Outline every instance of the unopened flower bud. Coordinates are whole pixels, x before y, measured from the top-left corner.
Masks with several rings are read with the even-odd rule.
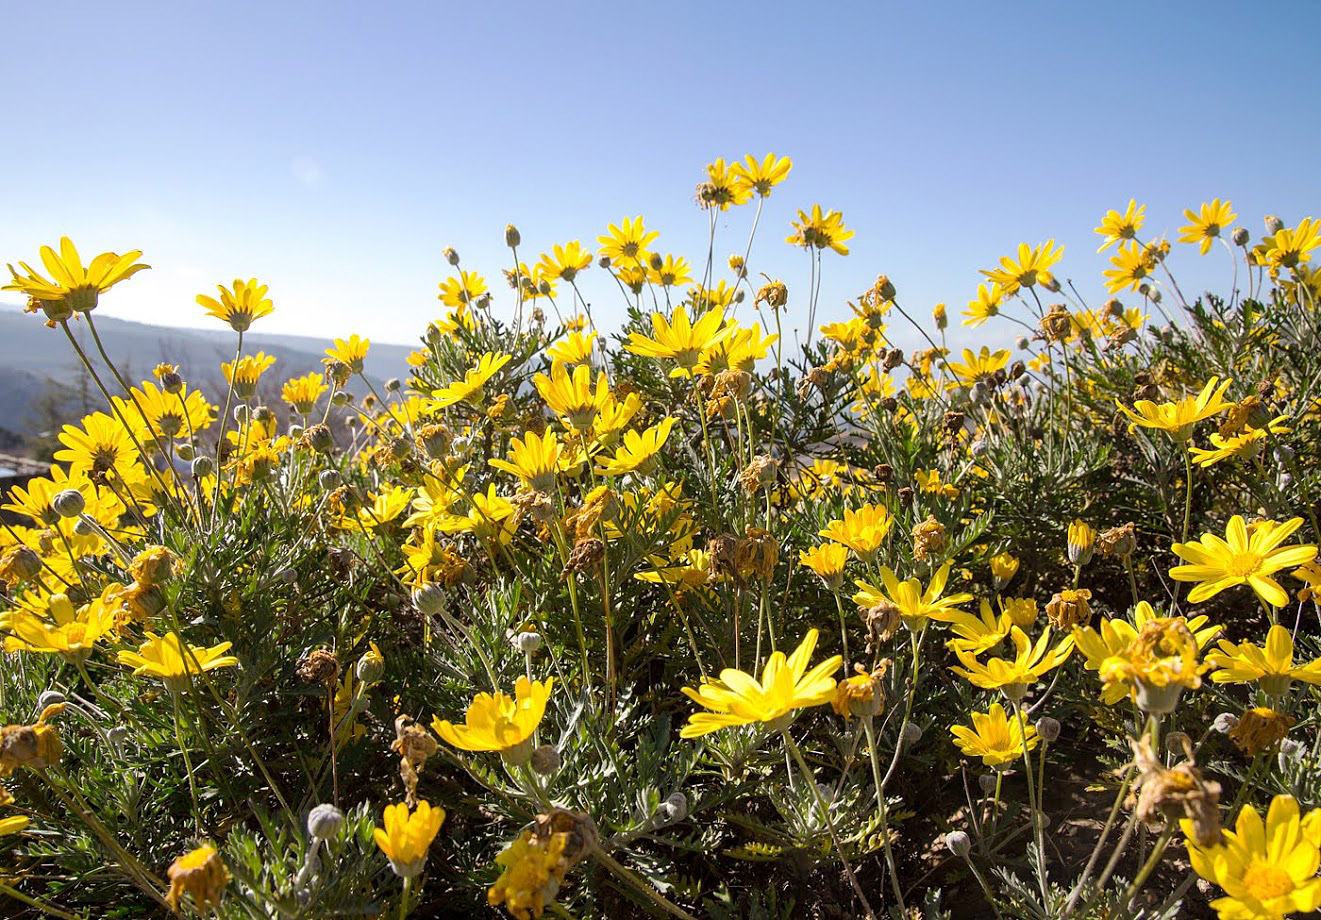
[[[909,721],[904,723],[901,734],[902,740],[902,744],[907,747],[917,743],[921,739],[923,732],[920,726],[913,722]]]
[[[1227,734],[1234,729],[1238,725],[1240,720],[1235,714],[1228,712],[1223,712],[1216,717],[1212,724],[1212,729],[1223,734]]]
[[[450,597],[448,592],[443,586],[435,584],[425,584],[414,590],[412,596],[414,604],[418,611],[427,617],[438,616],[448,611]]]
[[[991,774],[981,774],[978,778],[978,784],[984,795],[991,795],[993,794],[997,784],[996,776]]]
[[[109,743],[117,756],[122,756],[131,734],[127,726],[121,725],[114,725],[106,733],[106,739]]]
[[[342,480],[342,476],[337,470],[327,469],[318,474],[318,482],[321,488],[328,491],[332,490],[338,487]]]
[[[1035,726],[1038,736],[1047,744],[1052,743],[1058,739],[1061,731],[1061,724],[1056,718],[1045,716],[1037,720]]]
[[[445,247],[442,252],[443,256],[450,265],[456,267],[460,264],[460,259],[458,254],[453,247]]]
[[[211,475],[214,471],[214,462],[211,457],[204,455],[196,457],[192,462],[191,467],[191,473],[194,478],[200,479]]]
[[[251,413],[249,405],[241,403],[233,407],[232,413],[235,421],[241,425],[246,424],[250,417]]]
[[[318,453],[327,454],[334,449],[334,438],[328,426],[321,424],[316,424],[305,430],[304,439],[311,448]]]
[[[75,520],[73,527],[74,533],[80,536],[92,536],[97,534],[94,522],[85,517],[81,517]]]
[[[274,420],[274,414],[270,408],[265,406],[258,406],[253,411],[253,418],[258,422],[265,424]]]
[[[396,377],[391,377],[385,381],[385,387],[388,392],[395,392],[401,389],[402,383],[400,379]]]
[[[511,639],[511,644],[526,655],[534,654],[542,647],[543,639],[540,633],[533,631],[518,631]]]
[[[611,259],[607,256],[602,255],[598,260],[598,266],[604,269],[609,269],[611,264]]]
[[[1231,238],[1233,243],[1238,246],[1243,247],[1250,241],[1250,232],[1245,228],[1239,227],[1234,230]]]
[[[531,769],[539,775],[548,776],[558,771],[562,762],[560,753],[553,745],[545,744],[533,750],[530,762]]]
[[[517,248],[521,243],[521,235],[518,229],[512,223],[506,225],[505,232],[505,245],[511,248]]]
[[[297,579],[297,571],[292,567],[283,567],[273,575],[276,579],[286,584],[293,584]]]
[[[1281,740],[1277,758],[1279,767],[1282,772],[1287,771],[1291,761],[1300,760],[1305,750],[1302,744],[1293,739],[1286,738]]]
[[[676,791],[657,807],[654,817],[655,826],[662,827],[675,823],[684,819],[688,812],[688,804],[687,799],[683,792]]]
[[[76,517],[85,510],[85,499],[81,492],[75,489],[67,489],[56,493],[51,500],[51,506],[61,517],[68,518]]]
[[[383,655],[373,645],[360,658],[355,667],[355,675],[363,684],[371,684],[380,680],[384,672],[385,662]]]
[[[971,849],[971,841],[969,835],[963,831],[954,831],[947,834],[944,839],[945,844],[951,853],[961,858],[967,858]]]
[[[184,384],[182,377],[174,370],[163,373],[160,378],[161,389],[172,395],[177,395],[182,391]]]
[[[345,819],[343,813],[332,804],[321,804],[314,807],[308,815],[307,828],[310,836],[318,840],[327,840],[336,836],[342,828]]]
[[[191,461],[195,455],[195,449],[192,444],[184,443],[179,443],[175,445],[175,452],[178,457],[185,461]]]
[[[1267,215],[1264,220],[1266,231],[1268,235],[1274,235],[1284,228],[1284,223],[1278,216],[1272,215]]]

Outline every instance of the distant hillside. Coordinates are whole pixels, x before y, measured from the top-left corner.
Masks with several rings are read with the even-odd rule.
[[[33,417],[51,378],[69,385],[80,376],[78,359],[62,332],[45,327],[43,320],[11,304],[0,304],[0,441],[5,431],[26,435],[36,434],[42,423]],[[186,379],[210,393],[221,384],[220,364],[233,358],[236,337],[230,330],[196,330],[126,321],[98,314],[95,323],[108,353],[132,383],[149,377],[153,366],[164,361],[178,365]],[[264,351],[277,359],[267,377],[282,380],[322,368],[321,359],[332,340],[303,336],[253,333],[245,334],[245,352]],[[405,358],[413,347],[373,342],[366,361],[367,374],[377,386],[392,376],[406,380],[410,372]],[[88,354],[95,356],[95,346],[84,323],[74,322],[69,325]]]

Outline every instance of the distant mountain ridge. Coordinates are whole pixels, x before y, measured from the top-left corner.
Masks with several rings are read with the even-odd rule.
[[[23,435],[35,434],[32,411],[53,379],[66,382],[79,376],[80,361],[61,330],[47,328],[42,317],[25,313],[17,305],[0,303],[0,429]],[[221,381],[220,364],[233,359],[237,336],[229,329],[211,330],[152,325],[97,314],[96,325],[105,349],[131,384],[150,377],[152,369],[162,361],[178,365],[184,377],[210,393]],[[321,370],[325,349],[333,344],[333,338],[251,332],[244,335],[245,353],[263,351],[277,360],[266,376],[279,380]],[[376,386],[392,376],[406,381],[410,370],[405,359],[413,347],[373,341],[365,362],[366,373]],[[96,348],[84,322],[70,322],[70,327],[86,352],[96,360]]]

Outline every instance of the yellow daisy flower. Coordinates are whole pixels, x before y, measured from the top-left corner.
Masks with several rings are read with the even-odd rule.
[[[1303,523],[1302,518],[1294,518],[1282,524],[1271,521],[1256,522],[1249,528],[1241,516],[1235,515],[1228,521],[1225,539],[1207,532],[1199,541],[1173,544],[1172,551],[1187,563],[1170,569],[1170,576],[1177,581],[1198,582],[1188,596],[1189,603],[1199,603],[1230,587],[1247,583],[1262,601],[1276,607],[1287,606],[1289,596],[1271,576],[1282,569],[1298,567],[1312,560],[1317,555],[1317,546],[1310,544],[1280,547]]]
[[[837,654],[808,670],[808,662],[817,643],[818,631],[811,628],[795,651],[787,656],[781,651],[774,651],[766,662],[760,681],[744,671],[731,668],[722,669],[718,680],[707,678],[696,688],[683,687],[682,692],[699,705],[711,711],[692,715],[680,733],[681,738],[692,739],[727,727],[766,722],[773,731],[788,728],[795,710],[832,702],[837,682],[831,675],[840,668],[843,658]]]
[[[987,713],[971,712],[972,728],[958,724],[951,728],[951,733],[961,751],[968,757],[979,757],[985,767],[1002,771],[1023,757],[1025,751],[1031,751],[1037,747],[1039,739],[1034,725],[1024,719],[1022,727],[1017,717],[1009,718],[999,702],[991,704]]]

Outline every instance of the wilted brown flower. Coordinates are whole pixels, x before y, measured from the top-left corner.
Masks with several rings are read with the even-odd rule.
[[[144,586],[152,586],[167,582],[181,569],[182,562],[177,555],[164,546],[151,545],[136,553],[129,566],[129,572],[135,581]]]
[[[862,612],[868,631],[868,654],[873,648],[875,643],[887,641],[896,632],[902,621],[901,611],[897,606],[886,600],[882,600],[878,603]]]
[[[47,706],[41,713],[37,722],[31,725],[10,725],[0,728],[0,777],[8,776],[18,767],[42,769],[59,763],[62,752],[62,744],[57,731],[48,722],[63,711],[65,704],[61,702]]]
[[[562,573],[563,577],[576,572],[598,567],[604,559],[605,551],[605,543],[598,538],[589,537],[576,540]]]
[[[1048,340],[1056,342],[1066,338],[1069,334],[1072,327],[1072,320],[1069,311],[1061,304],[1051,305],[1050,311],[1041,319],[1040,324],[1043,332]]]
[[[753,493],[761,489],[769,489],[774,483],[777,475],[779,463],[775,458],[765,455],[756,455],[751,461],[738,475],[738,481],[741,487],[748,493]]]
[[[912,533],[914,544],[914,558],[919,561],[940,555],[946,547],[946,532],[944,526],[931,515],[926,520],[914,527]]]
[[[855,675],[840,681],[837,685],[832,705],[835,712],[847,720],[854,715],[865,719],[874,717],[884,710],[886,699],[882,681],[890,663],[890,659],[884,659],[869,673],[860,665],[855,665]]]
[[[324,684],[328,686],[337,681],[340,671],[340,666],[333,652],[325,648],[316,648],[298,662],[296,673],[301,680],[308,683]]]
[[[768,279],[768,283],[762,286],[758,291],[754,299],[754,306],[759,307],[763,302],[773,309],[783,308],[787,303],[788,293],[787,286],[781,281]]]
[[[1191,821],[1196,841],[1200,846],[1209,847],[1219,843],[1221,838],[1218,805],[1221,788],[1218,783],[1204,779],[1194,763],[1191,748],[1185,747],[1187,760],[1167,770],[1152,750],[1149,738],[1144,737],[1141,741],[1129,741],[1134,753],[1134,762],[1139,774],[1126,804],[1135,808],[1135,818],[1151,827],[1159,827],[1162,818],[1171,822],[1185,816]]]
[[[739,578],[756,578],[766,581],[770,580],[779,558],[779,545],[771,533],[765,529],[753,527],[747,529],[745,537],[737,542],[735,549],[735,568]]]
[[[396,740],[391,744],[390,750],[400,756],[400,775],[405,787],[405,800],[411,806],[415,806],[417,802],[416,790],[419,780],[418,773],[424,766],[428,758],[436,752],[439,744],[427,728],[406,715],[402,715],[395,719]]]
[[[1261,751],[1273,748],[1285,737],[1296,721],[1293,717],[1276,711],[1268,707],[1253,707],[1245,711],[1236,726],[1229,731],[1229,736],[1243,753],[1253,757]]]
[[[1097,539],[1096,547],[1103,556],[1117,556],[1123,560],[1132,554],[1136,548],[1135,527],[1134,522],[1129,522],[1122,525],[1104,531]]]
[[[565,528],[576,541],[594,535],[599,522],[603,520],[608,521],[613,519],[618,509],[618,498],[612,490],[605,486],[598,486],[588,493],[580,508],[565,517]]]
[[[1046,613],[1053,627],[1058,630],[1068,631],[1077,626],[1085,626],[1092,616],[1089,604],[1091,593],[1089,589],[1066,589],[1054,595],[1046,607]]]

